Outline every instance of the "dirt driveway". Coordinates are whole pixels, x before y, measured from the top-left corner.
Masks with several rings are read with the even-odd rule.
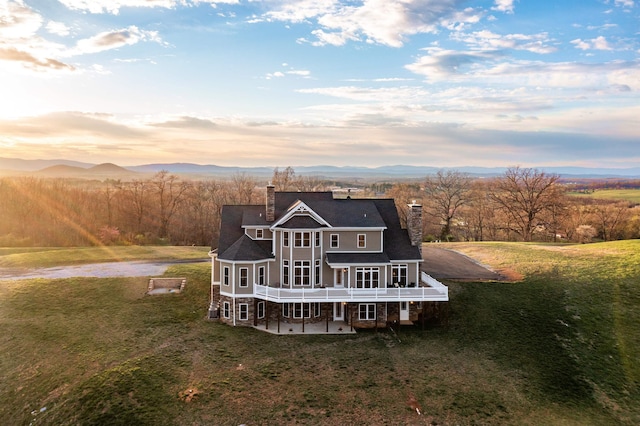
[[[436,243],[423,245],[422,251],[424,261],[422,265],[422,270],[436,279],[444,279],[464,281],[507,281],[506,277],[483,266],[467,256],[455,251],[444,248]]]

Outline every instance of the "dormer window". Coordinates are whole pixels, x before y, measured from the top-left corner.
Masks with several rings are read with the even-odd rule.
[[[263,239],[264,237],[264,230],[262,229],[256,229],[256,239]]]
[[[357,237],[357,247],[360,248],[365,248],[366,246],[366,234],[358,234]]]

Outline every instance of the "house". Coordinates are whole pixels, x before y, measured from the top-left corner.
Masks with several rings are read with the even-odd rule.
[[[211,251],[212,265],[210,317],[232,326],[250,326],[276,333],[296,329],[326,326],[326,332],[379,327],[385,327],[390,323],[410,323],[424,318],[425,308],[429,302],[448,302],[448,288],[420,270],[422,234],[422,207],[414,203],[408,206],[408,229],[402,229],[394,199],[370,199],[334,198],[333,192],[276,192],[274,186],[268,185],[265,205],[226,205],[222,208],[220,238]]]

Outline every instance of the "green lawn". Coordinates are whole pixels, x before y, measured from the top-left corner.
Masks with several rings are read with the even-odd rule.
[[[602,189],[589,193],[577,193],[571,192],[570,195],[574,196],[610,200],[616,200],[627,201],[635,203],[640,203],[640,189]]]
[[[568,246],[504,243],[454,244],[450,246],[498,269],[512,269],[525,277],[517,283],[450,283],[451,300],[448,324],[422,331],[419,327],[400,330],[400,342],[387,333],[364,332],[347,336],[275,336],[251,329],[235,328],[207,321],[209,264],[175,265],[166,275],[188,277],[185,293],[145,297],[146,279],[82,279],[0,281],[0,424],[238,425],[277,424],[442,424],[587,425],[640,424],[640,241],[618,242]],[[419,417],[406,403],[413,395],[425,413]],[[183,400],[180,394],[191,389],[196,396],[190,403]]]
[[[207,259],[210,247],[177,246],[100,246],[98,247],[54,248],[0,248],[0,267],[19,268],[29,268],[105,262],[114,262],[126,260],[186,260]]]

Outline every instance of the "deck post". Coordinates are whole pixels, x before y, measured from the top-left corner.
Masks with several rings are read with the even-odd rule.
[[[326,331],[328,334],[329,330],[329,311],[327,308],[325,313],[326,323]]]

